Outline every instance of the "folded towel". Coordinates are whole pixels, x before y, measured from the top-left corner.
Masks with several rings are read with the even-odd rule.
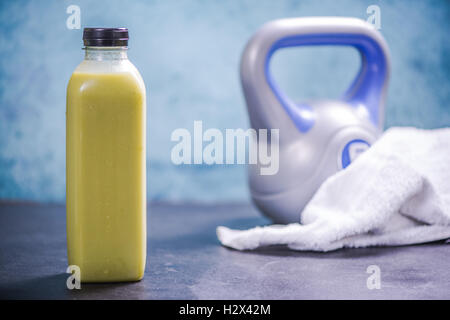
[[[259,227],[247,230],[232,230],[222,226],[217,228],[217,236],[223,245],[239,250],[249,250],[262,246],[283,244],[294,250],[328,251],[346,247],[360,247],[416,244],[450,238],[450,128],[431,130],[422,130],[414,128],[391,128],[367,151],[360,156],[345,169],[328,178],[321,186],[298,218],[300,223]]]

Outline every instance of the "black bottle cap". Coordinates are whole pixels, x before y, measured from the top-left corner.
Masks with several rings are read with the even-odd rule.
[[[84,28],[83,35],[83,41],[85,46],[109,47],[112,46],[119,46],[123,47],[128,46],[128,41],[129,37],[127,28]]]

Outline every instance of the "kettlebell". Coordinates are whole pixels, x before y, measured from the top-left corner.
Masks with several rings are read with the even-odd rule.
[[[345,168],[361,153],[368,149],[383,131],[384,115],[384,107],[390,71],[389,49],[381,34],[370,24],[357,18],[337,17],[307,17],[282,19],[269,22],[262,26],[248,42],[241,58],[240,75],[251,127],[256,130],[263,129],[278,129],[279,170],[275,175],[261,175],[261,163],[248,165],[249,186],[252,199],[261,212],[276,223],[286,223],[299,222],[303,209],[326,178]],[[278,86],[271,75],[269,66],[271,58],[277,50],[290,47],[319,45],[344,46],[352,46],[359,51],[361,58],[361,67],[355,79],[340,100],[322,100],[297,103],[291,100]]]

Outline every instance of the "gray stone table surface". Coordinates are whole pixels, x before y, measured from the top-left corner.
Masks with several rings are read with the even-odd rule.
[[[240,252],[221,247],[214,232],[217,225],[222,225],[237,228],[245,228],[268,223],[251,205],[180,205],[160,204],[150,205],[148,209],[148,251],[145,277],[141,282],[108,284],[82,284],[81,290],[70,290],[66,289],[67,265],[65,223],[65,210],[64,206],[50,205],[0,203],[0,299],[225,299],[450,299],[450,246],[442,242],[412,246],[384,248],[346,249],[328,253],[302,252],[291,251],[284,247],[270,247],[250,252]],[[366,282],[370,275],[366,271],[369,265],[378,265],[381,271],[381,289],[368,290]]]

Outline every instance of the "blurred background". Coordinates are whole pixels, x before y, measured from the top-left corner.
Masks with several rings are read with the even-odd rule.
[[[249,202],[245,166],[233,165],[210,166],[206,165],[176,166],[170,161],[170,152],[175,143],[170,141],[172,130],[179,128],[193,129],[193,120],[203,120],[203,128],[248,128],[248,120],[238,74],[240,56],[247,40],[263,23],[278,18],[308,16],[351,16],[366,20],[371,15],[366,12],[369,5],[378,5],[381,11],[381,31],[390,47],[392,58],[392,72],[387,101],[385,126],[413,126],[426,128],[450,126],[450,1],[364,1],[356,0],[338,1],[242,0],[226,1],[202,0],[126,1],[109,0],[105,1],[25,1],[1,0],[0,8],[0,200],[11,200],[65,203],[65,104],[66,86],[73,70],[83,58],[82,27],[128,27],[130,31],[130,58],[140,71],[147,86],[148,103],[148,147],[147,162],[149,170],[147,180],[149,201],[196,202]],[[324,97],[337,98],[351,82],[360,65],[359,55],[353,48],[289,48],[278,51],[272,60],[271,69],[280,86],[296,100]],[[81,30],[71,30],[66,27],[67,9],[72,4],[81,8]]]

